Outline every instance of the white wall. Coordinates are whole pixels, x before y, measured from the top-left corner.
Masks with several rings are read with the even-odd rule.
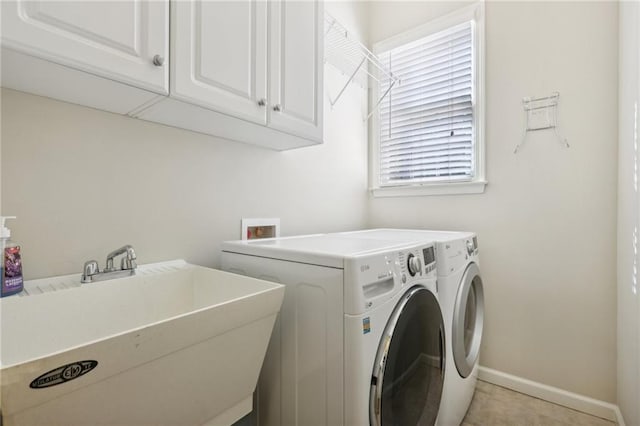
[[[134,245],[141,263],[181,258],[197,264],[216,266],[220,241],[240,238],[241,217],[281,217],[283,235],[343,230],[362,227],[366,219],[366,127],[362,123],[366,99],[364,90],[352,85],[332,111],[325,107],[325,145],[286,152],[277,152],[8,90],[2,90],[2,213],[19,216],[12,226],[13,236],[22,244],[25,278],[34,278],[81,271],[84,260],[96,258],[102,264],[108,252],[126,243]],[[361,31],[364,20],[360,6],[335,5],[334,14],[349,21],[353,29]],[[341,76],[327,66],[327,86],[335,87]]]
[[[362,124],[362,92],[352,85],[333,111],[326,107],[325,145],[279,153],[7,90],[2,91],[2,132],[1,175],[2,213],[20,217],[11,228],[23,246],[26,277],[32,278],[79,271],[83,261],[94,257],[102,263],[107,252],[127,242],[135,246],[142,263],[182,257],[194,263],[216,266],[220,241],[239,237],[240,217],[281,216],[284,235],[362,228],[366,225],[473,230],[479,233],[487,302],[486,331],[481,362],[488,367],[608,401],[616,400],[616,323],[615,267],[616,263],[617,4],[592,2],[558,3],[491,2],[487,4],[487,190],[483,195],[381,199],[369,199],[366,192],[366,130]],[[327,3],[328,9],[348,27],[374,42],[414,26],[460,5],[452,2],[380,2]],[[560,123],[572,147],[564,150],[548,132],[532,135],[518,155],[511,154],[523,131],[521,97],[556,91],[561,92]],[[327,66],[328,88],[338,87],[338,76]],[[367,14],[371,14],[369,34],[365,32]]]
[[[640,423],[640,347],[640,287],[638,269],[640,262],[640,254],[637,249],[640,235],[640,198],[637,187],[639,158],[637,134],[638,104],[640,97],[640,5],[636,2],[621,2],[620,7],[619,107],[618,204],[618,352],[617,390],[618,404],[627,425],[636,425]]]
[[[477,231],[479,238],[487,309],[481,365],[605,401],[616,401],[616,282],[617,50],[617,4],[613,2],[490,2],[486,3],[486,144],[488,186],[482,195],[393,198],[371,199],[369,225]],[[422,23],[457,6],[450,3],[416,2],[373,2],[369,39],[373,43]],[[564,149],[549,131],[532,134],[516,156],[512,151],[522,136],[523,122],[522,97],[547,94],[560,91],[559,127],[572,146]]]

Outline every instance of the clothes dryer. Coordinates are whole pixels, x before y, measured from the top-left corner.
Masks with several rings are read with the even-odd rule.
[[[228,242],[222,245],[222,269],[284,284],[286,288],[283,304],[273,332],[259,381],[257,395],[257,413],[259,425],[414,425],[433,425],[438,414],[445,376],[446,345],[444,331],[445,324],[438,300],[434,245],[372,238],[367,239],[336,235],[316,235],[297,237]]]
[[[479,354],[482,335],[484,314],[484,292],[479,266],[479,255],[477,237],[474,233],[399,229],[373,229],[335,234],[349,237],[380,240],[401,241],[414,244],[435,242],[438,277],[438,292],[446,327],[446,358],[448,367],[445,371],[445,380],[437,424],[441,426],[457,426],[462,422],[470,404],[475,390],[478,374]]]

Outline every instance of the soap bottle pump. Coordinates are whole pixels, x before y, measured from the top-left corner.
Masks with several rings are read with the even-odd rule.
[[[0,266],[0,298],[18,293],[23,290],[23,286],[22,263],[20,253],[20,246],[14,241],[10,240],[11,234],[10,229],[5,226],[6,219],[15,219],[15,216],[0,216],[1,223],[0,232],[0,248],[2,251],[2,263]]]

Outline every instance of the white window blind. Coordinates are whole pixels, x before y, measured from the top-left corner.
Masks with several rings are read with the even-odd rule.
[[[401,84],[394,87],[380,106],[379,115],[379,185],[384,186],[405,184],[472,180],[475,176],[474,81],[473,22],[470,21],[380,53],[379,57],[400,80]],[[384,82],[378,87],[382,95],[389,87]]]

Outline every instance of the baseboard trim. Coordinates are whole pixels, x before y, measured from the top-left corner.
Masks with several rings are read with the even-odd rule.
[[[480,366],[479,369],[479,379],[503,387],[566,407],[608,420],[617,422],[618,425],[625,426],[624,420],[618,406],[610,403],[567,391],[506,373]]]
[[[619,408],[619,406],[615,406],[615,413],[616,421],[617,425],[622,426],[626,426],[623,416]]]

